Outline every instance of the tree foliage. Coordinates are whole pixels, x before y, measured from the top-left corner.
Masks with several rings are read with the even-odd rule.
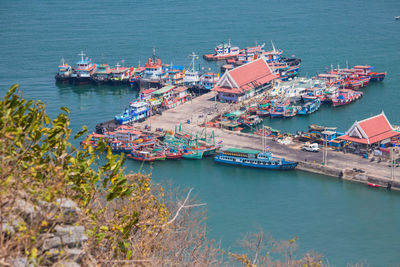
[[[230,259],[248,266],[264,265],[271,266],[283,266],[287,263],[291,266],[321,266],[320,257],[307,256],[299,260],[293,258],[294,242],[289,241],[279,252],[288,260],[286,262],[274,261],[266,253],[262,254],[263,241],[258,235],[255,243],[247,243],[247,248],[254,250],[248,254],[226,253],[213,241],[207,239],[203,212],[193,213],[192,208],[204,205],[195,203],[191,196],[192,188],[183,196],[172,191],[165,192],[161,186],[152,184],[150,175],[140,173],[124,175],[124,156],[114,155],[104,142],[100,142],[97,147],[87,146],[76,148],[70,142],[71,134],[68,108],[62,107],[59,115],[51,121],[45,110],[43,102],[24,99],[18,85],[13,85],[0,103],[0,265],[6,264],[8,258],[25,255],[38,264],[45,264],[46,251],[43,236],[54,231],[54,226],[66,219],[64,215],[59,209],[45,210],[46,206],[57,206],[57,199],[71,198],[78,204],[82,212],[79,223],[85,227],[88,238],[85,247],[84,265],[113,266],[125,265],[152,266],[204,266],[231,265]],[[88,129],[84,128],[73,137],[76,139],[86,134]],[[102,153],[107,161],[101,165],[98,160]],[[270,244],[276,251],[276,244]],[[19,216],[26,216],[22,221]],[[252,254],[254,259],[250,260]]]
[[[91,264],[101,258],[100,265],[120,264],[126,262],[169,262],[176,264],[180,261],[197,261],[189,258],[196,256],[200,259],[204,246],[209,254],[211,249],[206,242],[194,245],[197,241],[188,239],[188,231],[192,231],[192,237],[197,236],[204,241],[205,231],[197,227],[197,232],[192,230],[200,225],[191,223],[191,227],[181,219],[168,224],[170,214],[164,202],[164,190],[159,186],[154,187],[149,175],[137,174],[124,175],[123,169],[124,157],[112,153],[102,141],[96,148],[89,146],[78,149],[70,143],[71,134],[68,108],[62,106],[61,113],[52,121],[45,111],[45,106],[42,102],[23,99],[17,84],[13,85],[0,103],[0,221],[0,229],[4,222],[11,221],[15,213],[12,208],[14,202],[20,199],[33,204],[37,209],[44,202],[52,203],[57,199],[66,197],[74,199],[83,210],[81,222],[87,230],[88,240],[86,244],[87,256],[84,260]],[[52,214],[51,218],[40,216],[28,225],[20,225],[17,232],[11,236],[1,230],[0,243],[0,261],[11,255],[28,255],[39,260],[42,251],[43,241],[36,238],[42,233],[53,231],[47,227],[49,220],[62,220],[61,214]],[[100,154],[105,154],[106,163],[100,165],[98,159]],[[88,129],[84,128],[73,138],[79,138],[86,133]],[[186,230],[176,232],[178,223]],[[192,250],[190,256],[181,256]],[[190,216],[188,210],[182,217]]]

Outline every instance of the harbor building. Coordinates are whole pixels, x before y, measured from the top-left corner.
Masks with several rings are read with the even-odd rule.
[[[346,141],[349,147],[355,150],[369,150],[375,148],[380,148],[381,150],[400,137],[400,132],[394,131],[392,126],[383,112],[381,114],[365,119],[361,121],[355,121],[353,125],[349,128],[345,135],[338,137],[338,139]]]
[[[272,88],[272,82],[280,76],[278,74],[274,74],[264,59],[261,58],[225,72],[213,90],[217,92],[219,100],[225,102],[239,102],[254,96],[264,91],[264,90]]]

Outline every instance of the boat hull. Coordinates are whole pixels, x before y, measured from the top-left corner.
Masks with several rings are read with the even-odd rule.
[[[284,116],[283,115],[283,113],[276,113],[270,112],[270,117],[272,118],[276,118]]]
[[[182,158],[182,154],[178,153],[180,154],[175,154],[176,153],[172,154],[166,154],[166,159],[171,160],[180,160]]]
[[[72,83],[75,85],[79,85],[90,84],[91,82],[91,78],[89,77],[75,77],[72,79]]]
[[[203,155],[203,152],[187,152],[189,153],[184,153],[182,156],[182,158],[187,159],[200,159],[198,160],[202,159]]]
[[[58,83],[62,83],[66,84],[71,83],[71,78],[70,76],[66,76],[60,75],[57,74],[55,77],[56,82]]]
[[[386,75],[386,73],[372,73],[370,79],[370,81],[375,82],[379,81],[383,81]]]
[[[292,162],[288,161],[280,165],[271,165],[257,164],[240,162],[236,162],[228,160],[221,159],[220,157],[216,156],[214,159],[215,162],[224,164],[240,166],[249,167],[266,169],[277,170],[289,170],[294,169],[297,165],[299,163],[295,162]]]

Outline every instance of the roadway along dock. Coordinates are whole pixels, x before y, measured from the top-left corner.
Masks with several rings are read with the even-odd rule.
[[[290,160],[299,162],[297,169],[299,170],[322,174],[362,183],[375,183],[385,188],[390,181],[393,189],[400,189],[400,174],[396,169],[393,181],[391,179],[391,169],[386,162],[372,162],[357,155],[330,150],[329,148],[326,166],[322,165],[322,152],[316,153],[300,151],[301,143],[294,143],[290,145],[284,145],[267,138],[267,144],[274,156],[283,157]],[[160,115],[155,115],[143,122],[134,124],[138,128],[144,130],[145,126],[150,127],[152,131],[159,127],[165,130],[174,130],[176,125],[180,123],[189,131],[198,132],[204,130],[204,127],[197,126],[207,120],[215,117],[224,112],[238,108],[231,104],[216,102],[214,92],[209,92],[173,109],[166,110]],[[232,147],[262,150],[262,137],[247,133],[234,132],[223,129],[215,128],[211,128],[206,131],[214,131],[216,142],[223,141],[223,145],[227,147]],[[353,168],[361,169],[365,172],[354,171]]]

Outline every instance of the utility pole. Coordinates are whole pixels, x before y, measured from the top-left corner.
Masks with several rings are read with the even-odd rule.
[[[323,162],[322,160],[322,165],[325,165],[325,150],[324,152],[325,146],[325,140],[323,140],[322,149],[322,153],[323,159],[322,157]]]
[[[207,144],[207,131],[206,133],[207,129],[207,115],[205,115],[205,125],[204,123],[205,127],[204,125],[205,129],[205,141]]]
[[[328,154],[328,147],[327,140],[328,142],[327,138],[327,134],[325,137],[325,145],[326,143],[325,152],[325,164],[323,165],[327,166],[328,162],[327,156]]]
[[[391,180],[394,181],[394,147],[391,147]]]

